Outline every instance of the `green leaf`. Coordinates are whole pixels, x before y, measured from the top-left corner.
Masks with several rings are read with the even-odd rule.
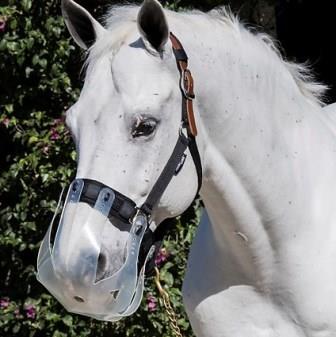
[[[10,22],[10,27],[13,31],[14,30],[17,28],[17,21],[14,17]]]
[[[31,136],[30,138],[29,136],[28,144],[30,144],[38,142],[38,140],[39,140],[37,136]]]
[[[66,315],[66,316],[62,318],[63,323],[67,326],[71,327],[73,324],[73,320],[72,316],[68,315]]]
[[[15,324],[12,330],[13,334],[17,334],[20,330],[21,328],[20,324]]]
[[[30,0],[21,0],[21,2],[23,9],[27,12],[29,11],[32,5],[32,1]]]

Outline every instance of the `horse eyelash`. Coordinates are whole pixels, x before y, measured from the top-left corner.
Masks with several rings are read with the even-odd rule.
[[[142,115],[138,115],[137,114],[136,119],[134,126],[134,129],[138,128],[145,119]]]

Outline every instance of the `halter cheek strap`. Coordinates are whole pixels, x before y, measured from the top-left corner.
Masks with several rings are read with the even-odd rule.
[[[180,75],[180,87],[182,94],[182,111],[183,119],[188,121],[188,128],[189,134],[196,138],[197,135],[197,129],[194,115],[193,102],[194,97],[195,99],[194,88],[194,81],[191,72],[188,68],[188,57],[181,43],[173,33],[170,33],[170,39]]]
[[[197,131],[193,108],[194,90],[194,82],[191,72],[188,68],[188,57],[180,41],[170,32],[170,38],[178,69],[180,73],[180,87],[182,95],[181,125],[177,142],[173,151],[167,163],[144,203],[140,208],[144,213],[150,215],[153,209],[157,204],[174,175],[177,175],[183,166],[187,156],[185,153],[187,148],[189,148],[196,170],[198,179],[198,186],[196,196],[199,192],[202,184],[202,168],[201,161],[195,137],[197,136]],[[184,136],[183,129],[186,129],[187,136]]]
[[[197,130],[194,113],[193,102],[195,97],[194,90],[194,82],[191,72],[188,68],[188,57],[181,43],[173,33],[170,33],[170,39],[180,76],[180,87],[182,95],[181,126],[178,139],[172,154],[163,170],[144,203],[139,209],[149,216],[161,197],[174,175],[178,174],[182,168],[186,159],[186,150],[188,147],[194,163],[198,179],[198,185],[196,195],[197,196],[202,185],[202,165],[196,141]],[[159,251],[164,237],[175,223],[175,219],[166,219],[158,226],[154,232],[148,227],[144,236],[141,247],[139,257],[139,266],[141,267],[146,259],[147,253],[152,246],[155,245],[155,252],[152,258],[148,262],[146,266],[146,276],[153,275],[155,266],[155,257]],[[186,129],[186,136],[185,136],[182,129]]]
[[[201,188],[202,184],[202,166],[200,157],[196,141],[196,137],[198,133],[197,129],[196,124],[194,113],[193,101],[195,97],[194,90],[194,81],[191,72],[188,68],[188,57],[181,43],[173,33],[170,33],[170,39],[172,43],[173,50],[177,63],[178,69],[180,73],[181,77],[180,83],[180,87],[182,94],[182,120],[184,124],[187,127],[189,142],[188,146],[193,160],[195,165],[196,170],[198,179],[198,187],[196,195],[198,194]]]

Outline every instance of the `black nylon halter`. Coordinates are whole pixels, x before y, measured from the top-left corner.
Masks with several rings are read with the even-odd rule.
[[[182,104],[181,123],[176,144],[170,157],[142,206],[138,208],[133,200],[108,186],[100,182],[89,179],[82,179],[84,183],[83,190],[81,194],[80,201],[88,204],[93,207],[101,190],[106,187],[112,190],[115,195],[115,199],[108,216],[116,218],[126,223],[132,223],[133,218],[138,212],[142,212],[149,218],[160,199],[173,177],[177,175],[182,169],[187,156],[186,151],[189,150],[194,163],[198,179],[198,187],[195,197],[197,196],[202,184],[202,168],[201,161],[195,138],[195,126],[191,125],[190,117],[194,118],[192,108],[192,101],[194,97],[193,90],[193,86],[186,88],[186,81],[192,79],[190,71],[187,69],[188,63],[188,57],[180,41],[171,33],[170,38],[173,45],[173,49],[180,75],[180,87],[182,95]],[[138,263],[140,270],[144,263],[151,246],[155,245],[155,252],[148,262],[146,268],[146,276],[152,275],[155,265],[155,258],[160,248],[164,236],[173,224],[172,219],[167,219],[160,224],[154,232],[148,226],[144,235],[140,250]],[[186,71],[188,71],[188,78],[185,78]]]
[[[177,175],[182,168],[186,157],[186,149],[189,148],[196,170],[198,181],[198,187],[194,198],[196,198],[202,185],[202,165],[195,137],[191,130],[191,126],[188,116],[188,101],[194,100],[194,92],[188,92],[188,88],[184,88],[184,71],[188,70],[191,76],[191,72],[187,69],[188,63],[188,57],[180,41],[170,32],[170,38],[173,46],[173,50],[180,76],[180,86],[182,97],[181,122],[181,127],[178,139],[172,154],[162,172],[143,205],[139,209],[150,215],[154,207],[158,202],[174,175]],[[139,267],[142,267],[148,252],[152,245],[155,245],[155,252],[152,258],[147,262],[146,269],[146,276],[153,276],[155,265],[155,259],[161,247],[164,237],[167,233],[175,224],[175,219],[165,219],[153,232],[148,227],[143,239],[139,256]],[[182,133],[183,129],[186,129],[187,137]]]

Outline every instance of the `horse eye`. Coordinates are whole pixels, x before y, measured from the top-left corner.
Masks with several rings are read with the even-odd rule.
[[[151,118],[147,119],[138,118],[134,125],[133,124],[132,132],[132,134],[131,132],[133,138],[149,136],[150,135],[154,132],[157,124],[157,122],[156,120]]]

